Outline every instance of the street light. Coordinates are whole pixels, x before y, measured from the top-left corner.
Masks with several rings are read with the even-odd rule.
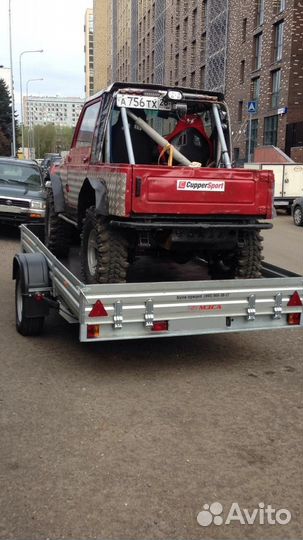
[[[22,129],[21,127],[22,135],[22,152],[24,156],[24,127],[23,108],[23,104],[22,83],[22,72],[21,63],[22,57],[24,54],[31,53],[42,53],[44,49],[39,49],[41,50],[26,50],[21,52],[19,56],[19,62],[20,82],[20,88],[21,108],[21,123]]]
[[[15,113],[14,90],[13,72],[12,51],[12,40],[11,17],[11,0],[9,0],[9,38],[10,60],[10,72],[11,92],[11,96],[12,118],[12,137],[11,154],[14,158],[16,155],[16,141],[15,118]]]
[[[31,126],[29,110],[28,93],[28,87],[30,82],[37,81],[42,81],[45,79],[41,78],[35,78],[27,80],[26,85],[26,94],[27,98],[28,116],[29,120],[28,133],[28,148],[30,148],[29,141],[30,140],[29,135],[30,130]],[[23,147],[23,156],[24,154],[24,145]],[[33,136],[33,140],[34,142],[34,138]],[[23,128],[23,123],[22,126]]]

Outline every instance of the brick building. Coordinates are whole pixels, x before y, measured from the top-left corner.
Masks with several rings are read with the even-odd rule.
[[[231,114],[236,160],[247,160],[248,119],[247,102],[254,99],[258,105],[258,112],[252,116],[252,152],[257,145],[275,144],[289,153],[291,146],[303,146],[303,51],[302,47],[303,29],[303,15],[302,0],[228,0],[136,0],[107,0],[102,22],[106,19],[108,27],[107,42],[103,50],[95,51],[95,92],[102,87],[99,72],[104,69],[105,55],[107,59],[107,84],[115,80],[188,86],[225,92]],[[104,31],[95,17],[95,38],[97,43]],[[99,10],[106,0],[95,0],[94,5]]]
[[[290,152],[290,146],[299,146],[303,144],[303,54],[302,45],[303,11],[299,0],[255,0],[249,4],[240,0],[230,0],[227,54],[226,85],[226,99],[229,104],[232,122],[234,149],[234,156],[237,161],[248,158],[248,118],[247,105],[250,100],[257,101],[257,113],[252,115],[251,134],[251,147],[252,155],[256,146],[273,145]]]

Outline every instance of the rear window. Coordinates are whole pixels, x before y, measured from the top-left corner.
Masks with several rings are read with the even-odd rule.
[[[33,167],[21,165],[13,163],[0,163],[0,183],[15,183],[26,184],[30,186],[41,186],[41,177],[39,171]]]

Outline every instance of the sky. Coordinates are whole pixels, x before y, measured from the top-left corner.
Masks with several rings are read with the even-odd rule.
[[[39,95],[84,97],[84,22],[85,10],[92,6],[93,0],[11,0],[13,67],[15,98],[15,109],[20,110],[19,54],[23,51],[28,50],[43,49],[44,53],[30,53],[22,55],[22,77],[23,95],[26,95],[26,82],[30,79],[41,78],[45,80],[32,82],[28,86],[30,95]],[[10,68],[9,43],[9,0],[0,0],[0,65]]]

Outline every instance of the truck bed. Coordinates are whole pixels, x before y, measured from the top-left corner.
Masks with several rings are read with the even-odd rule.
[[[70,322],[79,323],[79,337],[81,341],[95,341],[125,339],[167,337],[288,328],[293,328],[289,321],[289,315],[298,313],[302,315],[297,326],[303,327],[303,277],[283,269],[267,264],[263,265],[263,275],[261,279],[209,281],[206,268],[200,260],[183,266],[172,263],[153,261],[149,258],[144,258],[133,265],[129,283],[88,285],[80,282],[78,248],[74,247],[68,260],[60,261],[43,245],[41,225],[28,226],[21,225],[21,242],[23,251],[30,253],[41,252],[46,259],[49,269],[52,287],[52,297],[58,301],[60,315]],[[301,305],[288,305],[292,298],[301,299]]]

